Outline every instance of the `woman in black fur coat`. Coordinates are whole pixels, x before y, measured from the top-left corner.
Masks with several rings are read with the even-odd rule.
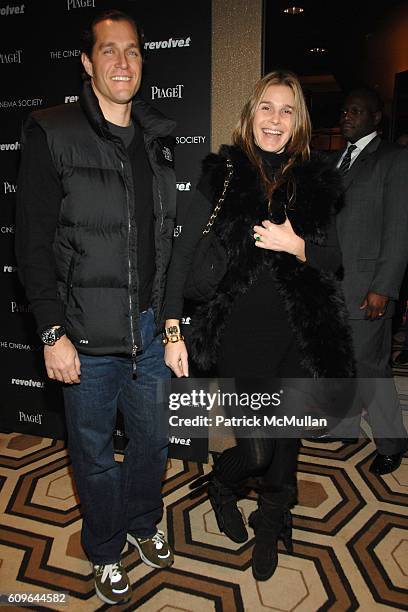
[[[340,178],[318,153],[310,153],[310,120],[299,81],[292,73],[275,71],[258,81],[234,132],[232,146],[222,146],[218,155],[210,154],[204,162],[202,175],[181,235],[176,242],[169,270],[166,297],[166,363],[178,377],[188,375],[188,355],[178,325],[183,311],[183,290],[196,247],[223,186],[229,159],[234,169],[225,198],[212,228],[227,253],[227,270],[214,297],[198,307],[193,318],[189,350],[193,362],[204,371],[215,365],[219,376],[224,378],[270,380],[279,377],[348,377],[353,375],[353,358],[346,313],[336,277],[341,267],[341,258],[334,221],[341,191]],[[220,529],[235,542],[246,542],[248,534],[236,502],[248,476],[262,477],[258,510],[251,515],[249,523],[255,530],[253,573],[257,580],[267,580],[277,567],[277,540],[282,537],[287,548],[291,548],[291,518],[289,510],[296,498],[297,439],[238,438],[236,446],[223,452],[215,464],[209,494]]]

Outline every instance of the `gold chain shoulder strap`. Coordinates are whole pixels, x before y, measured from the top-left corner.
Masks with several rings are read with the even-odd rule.
[[[227,172],[226,176],[224,180],[223,190],[221,195],[209,219],[205,228],[202,233],[205,235],[209,233],[221,208],[221,206],[225,199],[226,194],[231,178],[233,174],[233,165],[230,159],[227,157]]]

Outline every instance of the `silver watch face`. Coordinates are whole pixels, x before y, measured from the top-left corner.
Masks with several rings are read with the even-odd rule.
[[[52,328],[49,328],[43,331],[41,335],[42,340],[44,344],[49,345],[51,346],[55,344],[55,343],[65,332],[64,328],[61,327],[56,329]]]

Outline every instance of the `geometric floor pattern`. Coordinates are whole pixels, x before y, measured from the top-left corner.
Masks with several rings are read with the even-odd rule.
[[[189,484],[211,468],[207,465],[169,460],[163,488],[165,511],[162,525],[175,552],[175,563],[169,570],[154,570],[143,564],[133,549],[125,550],[123,558],[132,583],[133,595],[131,602],[115,609],[149,612],[208,611],[241,612],[283,612],[408,610],[408,456],[404,458],[402,466],[392,474],[377,478],[367,470],[374,453],[374,446],[369,439],[361,439],[358,443],[346,446],[339,442],[324,444],[304,442],[299,457],[298,482],[299,494],[298,505],[293,509],[294,529],[294,553],[290,556],[281,548],[277,572],[267,582],[256,582],[252,577],[250,563],[253,539],[242,545],[235,544],[219,533],[206,493],[192,494]],[[69,605],[54,603],[16,609],[85,611],[108,610],[94,594],[90,567],[80,546],[81,513],[71,476],[70,463],[63,441],[18,434],[0,434],[0,592],[39,593],[69,593]],[[254,493],[239,503],[245,522],[256,505]]]

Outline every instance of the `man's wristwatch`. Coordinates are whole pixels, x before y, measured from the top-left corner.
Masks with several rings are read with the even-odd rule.
[[[49,346],[54,346],[57,341],[64,335],[66,334],[66,329],[62,326],[58,327],[49,327],[43,330],[41,334],[41,338],[43,343]]]

